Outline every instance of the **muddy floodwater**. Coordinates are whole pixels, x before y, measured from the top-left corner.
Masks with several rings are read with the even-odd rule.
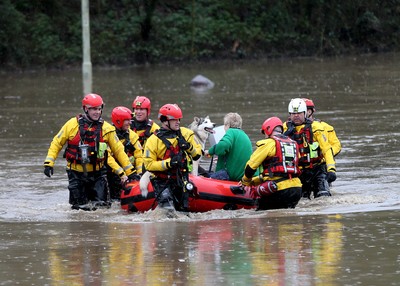
[[[14,73],[0,72],[0,285],[398,285],[400,278],[400,194],[399,190],[400,54],[383,54],[321,59],[312,58],[252,61],[240,61],[172,66],[168,65],[94,70],[93,91],[102,95],[105,102],[103,117],[109,121],[112,108],[119,105],[130,107],[135,95],[145,95],[152,100],[151,117],[156,120],[159,108],[166,103],[178,103],[183,111],[182,125],[189,125],[195,116],[208,116],[218,125],[223,125],[223,116],[229,112],[238,112],[243,118],[243,128],[254,143],[262,138],[259,129],[266,117],[277,116],[285,120],[290,99],[296,97],[309,97],[316,103],[316,116],[334,126],[344,149],[336,158],[337,178],[332,187],[333,196],[310,200],[302,199],[296,209],[267,211],[244,210],[228,211],[219,210],[203,213],[180,214],[175,218],[167,218],[157,210],[139,214],[127,214],[115,202],[110,209],[101,209],[94,212],[74,211],[69,207],[65,161],[60,153],[51,179],[43,175],[43,164],[51,139],[68,119],[81,112],[82,86],[80,70]],[[200,73],[215,83],[214,89],[199,92],[190,88],[189,81]],[[210,162],[202,161],[206,168]]]

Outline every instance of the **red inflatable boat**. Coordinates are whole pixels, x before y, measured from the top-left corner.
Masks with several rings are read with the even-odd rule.
[[[189,198],[189,212],[205,212],[217,209],[231,210],[240,209],[251,209],[256,208],[256,200],[254,197],[254,193],[237,186],[238,182],[217,180],[199,176],[190,176],[190,180],[197,188],[199,196]],[[129,185],[121,192],[121,205],[122,209],[132,212],[144,212],[153,209],[157,206],[157,202],[155,200],[155,196],[151,182],[148,186],[148,194],[145,199],[141,194],[140,187],[138,181],[134,181],[127,184]]]

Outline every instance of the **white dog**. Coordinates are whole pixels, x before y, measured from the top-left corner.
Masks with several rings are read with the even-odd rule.
[[[196,142],[201,145],[203,151],[204,151],[206,142],[210,134],[214,132],[213,128],[215,127],[215,123],[210,120],[209,115],[204,118],[200,117],[194,117],[194,121],[187,127],[194,132]],[[147,187],[150,181],[152,173],[146,171],[142,176],[140,182],[140,189],[143,197],[147,197],[148,192]],[[197,176],[201,158],[196,161],[193,161],[193,168],[191,174]]]
[[[209,136],[209,134],[214,133],[213,127],[214,128],[215,127],[215,123],[214,123],[210,120],[209,116],[204,117],[206,118],[198,117],[194,117],[194,121],[187,127],[190,129],[194,132],[196,142],[200,144],[202,148],[203,152],[205,149],[205,145],[207,140]],[[201,158],[196,161],[193,161],[193,168],[191,174],[196,176],[198,175],[199,163],[201,159]]]

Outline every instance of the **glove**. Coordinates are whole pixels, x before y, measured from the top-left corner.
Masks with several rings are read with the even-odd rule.
[[[44,169],[44,173],[47,177],[51,177],[52,176],[54,172],[53,167],[49,166],[45,166]]]
[[[337,178],[335,172],[328,172],[326,175],[326,179],[328,183],[334,182],[336,179]]]
[[[240,182],[241,184],[241,185],[246,186],[250,186],[252,185],[252,181],[251,177],[250,179],[245,176],[243,176]]]
[[[190,149],[191,145],[190,143],[186,141],[183,137],[178,137],[178,144],[180,148],[181,149],[185,151]]]
[[[130,174],[128,177],[128,181],[140,181],[140,177],[141,178],[138,174],[134,173]]]
[[[176,154],[172,156],[170,160],[170,164],[169,164],[171,169],[175,169],[179,167],[181,163],[181,156],[178,154]]]
[[[126,150],[132,152],[132,154],[135,150],[135,148],[132,144],[130,140],[129,139],[127,143],[126,141],[125,148]]]

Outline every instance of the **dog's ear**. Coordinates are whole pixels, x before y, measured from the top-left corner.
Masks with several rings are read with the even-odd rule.
[[[194,119],[195,122],[199,122],[200,120],[200,118],[195,116]]]

